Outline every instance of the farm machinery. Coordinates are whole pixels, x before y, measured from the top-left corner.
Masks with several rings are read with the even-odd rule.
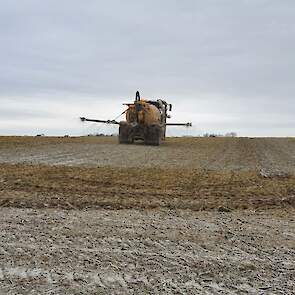
[[[80,118],[82,122],[88,121],[89,122],[94,122],[119,125],[119,143],[126,144],[132,143],[136,140],[143,140],[145,145],[159,145],[163,139],[165,141],[166,133],[166,126],[184,126],[189,127],[193,125],[190,123],[167,123],[167,118],[171,118],[168,112],[172,111],[172,105],[161,99],[155,100],[149,100],[141,99],[139,92],[137,90],[134,103],[124,103],[128,107],[121,115],[126,114],[126,120],[119,122],[115,120],[104,120],[90,119],[83,117]]]

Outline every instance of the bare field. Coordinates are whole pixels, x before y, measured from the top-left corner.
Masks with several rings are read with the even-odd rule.
[[[277,171],[295,172],[295,138],[179,138],[170,138],[160,147],[145,146],[140,143],[133,145],[118,145],[116,137],[80,137],[74,138],[0,137],[0,163],[23,163],[61,165],[103,167],[133,167],[152,168],[157,167],[180,168],[196,168],[214,170],[226,170],[231,171],[263,169]]]
[[[230,294],[294,294],[294,281],[295,277],[294,258],[295,253],[294,244],[295,234],[294,211],[271,210],[266,212],[238,211],[227,213],[160,210],[56,210],[48,209],[44,210],[1,208],[0,213],[1,235],[0,248],[0,294],[7,294]]]
[[[93,208],[124,209],[135,208],[139,209],[152,208],[187,209],[196,210],[213,210],[222,209],[226,210],[243,209],[257,209],[286,208],[295,206],[295,176],[289,175],[264,177],[256,172],[243,171],[239,172],[225,171],[211,171],[194,169],[124,168],[101,167],[95,168],[15,164],[1,164],[0,169],[0,206],[5,207],[36,208],[86,209]]]
[[[0,137],[0,221],[1,229],[0,252],[0,294],[295,294],[295,266],[295,139],[263,138],[170,138],[161,147],[148,147],[141,144],[131,145],[118,145],[116,138],[106,137],[54,138],[12,137]]]

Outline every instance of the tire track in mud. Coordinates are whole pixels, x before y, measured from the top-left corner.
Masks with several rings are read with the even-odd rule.
[[[255,143],[255,148],[259,164],[259,168],[271,173],[277,173],[281,172],[294,173],[295,163],[295,145],[293,149],[287,149],[283,142],[278,139],[266,139],[257,139],[253,140],[254,145]]]
[[[215,151],[214,152],[210,157],[208,160],[207,164],[205,166],[206,169],[211,170],[222,170],[222,169],[225,165],[226,160],[228,157],[228,153],[233,149],[232,144],[231,144],[227,141],[223,141],[221,147],[219,145],[219,149]]]
[[[257,149],[256,151],[255,145],[251,144],[251,139],[245,138],[225,138],[218,150],[215,151],[211,157],[214,160],[209,160],[205,168],[211,170],[224,170],[237,171],[242,170],[249,171],[253,171],[257,170],[258,158]]]

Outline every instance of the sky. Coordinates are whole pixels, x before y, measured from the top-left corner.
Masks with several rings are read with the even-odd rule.
[[[42,133],[46,135],[83,135],[95,132],[116,133],[118,127],[92,123],[83,123],[78,120],[80,116],[102,119],[114,119],[125,109],[122,103],[133,101],[137,89],[142,97],[150,99],[164,99],[173,105],[170,122],[193,122],[193,128],[170,127],[168,135],[199,135],[207,132],[224,134],[233,131],[242,136],[295,136],[295,0],[147,0],[110,0],[106,1],[92,0],[0,0],[0,135],[33,135]]]

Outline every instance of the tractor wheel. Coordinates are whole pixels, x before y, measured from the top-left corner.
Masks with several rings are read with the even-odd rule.
[[[152,126],[147,126],[145,132],[144,139],[144,143],[147,145],[152,145],[156,146],[160,145],[162,134],[162,130],[160,126],[158,125],[150,125]]]
[[[128,144],[133,143],[132,133],[132,129],[131,126],[126,123],[120,123],[119,132],[119,143],[122,144]]]

